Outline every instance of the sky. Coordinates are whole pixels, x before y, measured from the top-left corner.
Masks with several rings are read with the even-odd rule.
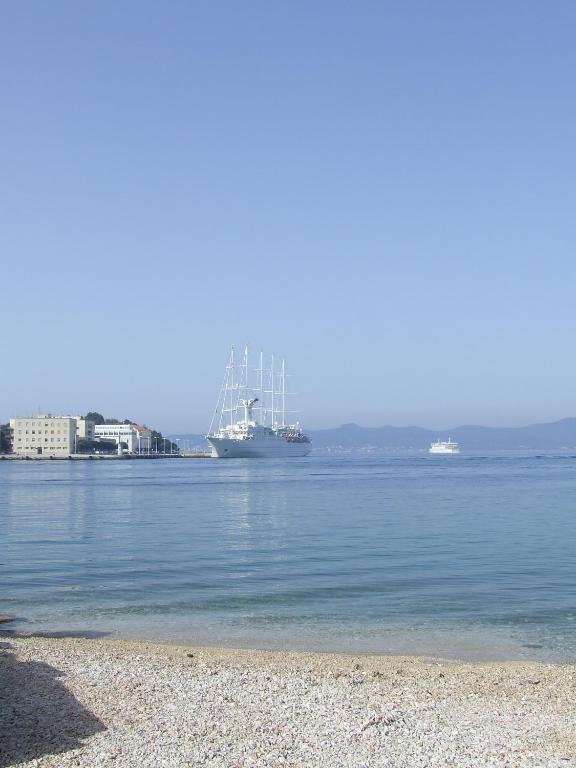
[[[464,423],[517,425],[575,416],[576,160],[576,5],[572,2],[365,1],[319,0],[179,1],[6,0],[0,4],[0,347],[0,420],[37,412],[84,413],[90,410],[147,423],[165,432],[202,432],[208,427],[231,344],[286,357],[302,425],[313,430],[352,421],[369,427],[387,424],[446,428]]]

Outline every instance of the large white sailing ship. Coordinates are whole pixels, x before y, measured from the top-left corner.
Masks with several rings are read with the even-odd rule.
[[[218,402],[207,437],[214,456],[220,458],[265,458],[300,457],[305,456],[311,451],[311,442],[298,423],[288,424],[286,418],[289,412],[286,408],[287,398],[290,394],[286,388],[287,375],[285,361],[277,371],[273,355],[268,368],[264,368],[263,353],[259,358],[259,367],[253,370],[249,366],[248,351],[246,347],[241,365],[236,365],[233,349],[227,366]]]

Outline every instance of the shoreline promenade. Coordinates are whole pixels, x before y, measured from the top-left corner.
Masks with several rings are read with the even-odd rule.
[[[0,455],[0,461],[56,461],[60,462],[64,461],[107,460],[140,460],[165,459],[213,458],[211,451],[200,451],[194,452],[189,452],[171,453],[131,454],[127,454],[121,455],[115,454],[72,454],[65,456],[54,456],[46,454],[40,455],[30,455],[8,454]]]

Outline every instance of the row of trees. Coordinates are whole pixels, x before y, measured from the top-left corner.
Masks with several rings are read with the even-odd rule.
[[[104,441],[93,440],[85,438],[78,438],[76,446],[76,453],[103,453],[112,454],[117,452],[117,447],[115,443]],[[127,444],[121,444],[123,448],[127,448]]]
[[[90,412],[85,415],[85,419],[93,422],[97,425],[112,424],[127,424],[125,425],[135,423],[128,419],[121,420],[114,418],[106,418],[101,414],[97,412]]]
[[[0,424],[0,454],[7,453],[11,452],[12,447],[11,443],[10,432],[10,427],[9,423],[5,424]]]

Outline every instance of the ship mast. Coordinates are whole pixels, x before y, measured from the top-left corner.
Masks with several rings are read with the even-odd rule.
[[[238,379],[236,382],[234,377],[235,367],[234,358],[232,358],[231,368],[232,372],[232,379],[230,387],[230,427],[238,421],[238,414],[242,407],[241,401],[247,387],[248,365],[248,346],[246,346],[244,351],[243,362],[237,366],[239,370]]]
[[[259,381],[260,399],[261,424],[265,425],[266,421],[266,416],[264,394],[264,382],[263,378],[264,374],[263,365],[263,352],[261,349],[260,354]]]
[[[240,388],[239,386],[238,392],[237,407],[240,407],[241,402],[241,398],[245,397],[247,396],[248,382],[248,347],[246,344],[244,352],[244,356],[243,371],[241,375]]]
[[[251,371],[249,365],[249,349],[246,345],[241,361],[236,362],[235,348],[231,347],[228,363],[226,367],[219,400],[213,414],[209,432],[211,434],[218,416],[218,430],[232,428],[244,418],[244,422],[248,421],[261,424],[274,430],[286,428],[286,414],[294,412],[287,410],[287,397],[295,393],[287,391],[287,381],[288,375],[285,359],[281,359],[281,364],[277,369],[275,361],[275,355],[271,354],[269,367],[264,367],[264,352],[260,350],[259,367],[254,369],[257,379],[251,381]],[[245,410],[247,401],[250,401],[250,415]],[[256,409],[260,411],[258,420],[253,416]]]
[[[234,369],[235,365],[234,352],[234,347],[232,347],[231,352],[229,367],[230,377],[227,383],[229,387],[230,397],[229,416],[229,425],[232,426],[233,424],[233,418],[235,409],[233,400],[234,392]]]
[[[248,346],[245,347],[244,358],[244,388],[248,388]]]
[[[271,427],[274,428],[275,426],[275,383],[274,360],[274,354],[272,354],[271,359],[270,377],[271,379]]]
[[[286,408],[285,409],[286,403],[286,385],[285,361],[283,358],[281,369],[281,396],[282,418],[282,422],[281,426],[284,427],[286,424],[286,420],[285,416]]]
[[[222,383],[218,397],[218,400],[211,420],[208,434],[212,434],[215,420],[218,414],[218,429],[221,429],[226,408],[226,397],[228,389],[230,366],[233,361],[233,349],[232,347],[230,359],[227,366],[226,366]]]

